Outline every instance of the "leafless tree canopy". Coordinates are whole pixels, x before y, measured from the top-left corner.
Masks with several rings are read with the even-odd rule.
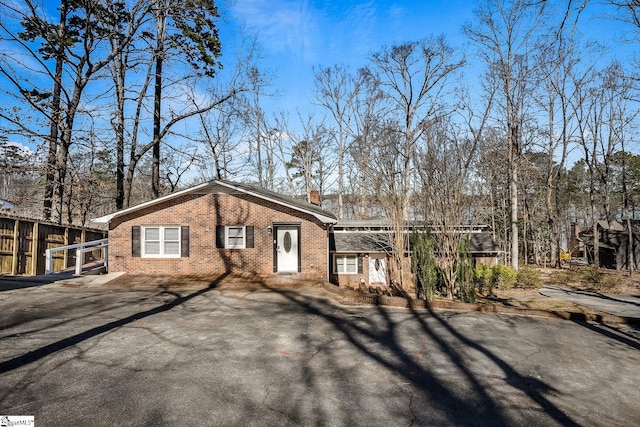
[[[624,42],[638,44],[640,6],[637,1],[535,0],[492,0],[476,2],[473,18],[460,30],[467,42],[455,47],[444,36],[425,33],[423,38],[385,46],[371,46],[371,54],[356,68],[342,64],[319,64],[308,71],[315,84],[306,105],[290,105],[279,111],[271,107],[282,89],[273,87],[273,71],[261,68],[259,40],[245,34],[233,40],[221,40],[216,28],[221,13],[213,1],[175,2],[148,0],[61,2],[54,16],[35,0],[0,1],[0,88],[4,101],[0,108],[0,147],[3,151],[1,198],[14,203],[17,209],[61,222],[87,223],[88,219],[215,177],[254,183],[268,189],[309,199],[312,190],[320,190],[322,205],[342,219],[382,218],[397,232],[391,233],[394,279],[402,284],[409,270],[403,259],[408,243],[403,228],[409,221],[419,221],[441,231],[433,234],[444,257],[438,261],[451,291],[457,279],[455,259],[460,242],[457,226],[483,223],[506,251],[506,261],[516,268],[523,262],[558,264],[560,253],[567,248],[573,224],[594,228],[598,220],[624,222],[630,231],[635,225],[640,187],[640,158],[637,145],[638,77],[635,64],[611,61],[605,48],[591,38],[583,14],[598,7],[601,18],[625,24]],[[30,152],[17,152],[14,140],[33,147]],[[221,55],[220,47],[233,44],[232,54]]]

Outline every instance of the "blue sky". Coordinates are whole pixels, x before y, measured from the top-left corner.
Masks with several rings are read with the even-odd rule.
[[[461,29],[462,25],[473,19],[474,0],[373,0],[365,1],[343,0],[239,0],[223,13],[231,19],[230,25],[234,29],[243,28],[249,32],[257,34],[263,55],[262,67],[271,71],[275,78],[274,84],[281,96],[270,101],[276,110],[293,111],[297,108],[308,108],[313,87],[313,66],[349,65],[354,70],[366,64],[369,55],[384,46],[401,42],[417,40],[432,35],[445,34],[450,45],[465,51],[469,60],[473,62],[473,49],[463,35]],[[619,42],[627,27],[609,19],[604,19],[607,12],[595,3],[591,2],[581,18],[581,27],[586,36],[610,45],[609,53],[623,61],[630,61],[631,46]],[[466,74],[470,80],[474,79],[473,70],[467,70]],[[226,31],[223,25],[223,46]]]
[[[281,90],[278,102],[284,111],[308,106],[310,93],[313,88],[313,66],[349,65],[354,70],[366,64],[369,54],[386,45],[420,39],[432,34],[446,34],[451,45],[462,45],[465,41],[460,32],[461,25],[472,17],[472,2],[463,0],[411,1],[386,1],[258,0],[238,0],[229,12],[235,28],[241,27],[257,35],[264,57],[262,63],[265,69],[271,70],[276,78],[273,84]]]

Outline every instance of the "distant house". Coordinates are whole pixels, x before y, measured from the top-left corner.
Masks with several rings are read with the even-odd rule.
[[[327,257],[329,227],[336,222],[335,216],[315,205],[252,186],[223,180],[215,180],[95,219],[94,222],[109,224],[109,270],[147,274],[194,274],[249,273],[263,275],[303,273],[308,276],[323,279],[328,277]]]
[[[605,221],[599,221],[598,224],[599,259],[600,267],[619,270],[625,269],[629,269],[629,258],[628,254],[629,244],[629,233],[623,225],[616,221],[609,223]],[[590,228],[579,233],[580,239],[584,244],[586,254],[590,263],[594,263],[594,247],[593,230]],[[640,268],[640,240],[637,233],[633,230],[632,235],[632,245],[634,265],[634,269]]]

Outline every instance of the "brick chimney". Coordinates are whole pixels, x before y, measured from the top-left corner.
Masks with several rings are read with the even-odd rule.
[[[318,190],[310,190],[309,196],[309,200],[312,204],[320,206],[320,195]]]

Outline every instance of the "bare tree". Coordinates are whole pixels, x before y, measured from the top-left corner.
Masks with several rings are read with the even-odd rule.
[[[372,206],[376,191],[370,180],[372,173],[372,153],[371,148],[377,141],[379,130],[383,128],[382,124],[387,113],[383,94],[379,89],[378,81],[370,79],[364,79],[355,104],[353,120],[354,120],[354,131],[353,140],[349,143],[348,156],[354,167],[350,168],[348,174],[351,192],[357,194],[352,203],[350,209],[354,218],[363,219],[373,215]]]
[[[613,173],[612,163],[614,154],[621,145],[620,137],[624,136],[624,129],[628,124],[628,117],[624,113],[626,103],[629,97],[628,92],[629,88],[624,79],[624,75],[620,64],[614,62],[597,74],[595,79],[580,86],[576,102],[576,122],[579,130],[578,134],[588,172],[589,182],[589,195],[591,215],[593,222],[592,228],[594,253],[593,258],[596,267],[600,266],[599,249],[599,226],[598,221],[602,216],[609,224],[614,218],[614,211],[611,202]]]
[[[177,190],[181,185],[183,178],[198,158],[197,153],[198,147],[193,144],[185,144],[177,148],[169,146],[170,150],[164,155],[161,163],[162,169],[162,175],[171,193]]]
[[[326,108],[333,119],[336,129],[333,133],[337,151],[336,155],[338,176],[337,175],[338,185],[338,218],[343,220],[344,216],[345,168],[346,152],[348,148],[348,141],[353,134],[352,123],[353,114],[358,94],[360,90],[361,81],[350,74],[348,68],[340,66],[321,68],[315,70],[315,99],[318,104]]]
[[[239,172],[237,169],[241,168],[241,164],[238,160],[242,154],[240,148],[242,139],[241,130],[242,114],[236,106],[238,100],[232,100],[207,112],[198,114],[201,126],[200,133],[196,140],[203,148],[204,152],[198,157],[197,162],[201,175],[205,179],[225,179]]]
[[[464,32],[470,40],[478,46],[480,56],[489,68],[490,72],[500,83],[499,87],[500,101],[495,104],[499,106],[499,112],[505,123],[509,150],[509,164],[511,243],[511,264],[514,269],[518,269],[519,252],[518,209],[518,189],[519,163],[522,150],[522,127],[532,86],[534,82],[532,70],[533,52],[537,46],[535,42],[536,31],[544,22],[547,3],[543,0],[492,0],[479,3],[475,12],[476,23],[464,25]]]
[[[463,226],[471,223],[475,215],[474,208],[479,202],[479,184],[475,174],[479,149],[493,101],[492,97],[488,98],[483,113],[477,118],[470,107],[469,97],[460,89],[464,106],[454,115],[442,116],[424,125],[426,129],[414,154],[420,192],[420,206],[423,210],[423,217],[427,219],[432,228],[432,236],[437,254],[435,261],[443,279],[445,292],[449,298],[453,298],[458,288],[458,296],[464,295],[457,281],[464,264],[460,257],[460,251],[464,241],[468,237],[463,232]]]
[[[578,84],[591,73],[594,62],[590,64],[583,59],[592,52],[591,46],[583,46],[576,35],[577,23],[586,3],[585,1],[576,2],[568,1],[563,12],[556,15],[562,18],[558,26],[550,22],[549,27],[556,30],[549,34],[539,50],[537,58],[541,80],[540,89],[541,96],[534,97],[540,107],[547,115],[547,130],[542,132],[541,150],[546,154],[546,165],[544,169],[546,177],[545,203],[550,245],[550,260],[556,267],[560,267],[561,235],[561,217],[560,188],[562,176],[571,147],[571,143],[575,140],[575,113],[571,100],[575,97],[576,89],[572,82],[577,79]]]
[[[287,114],[284,111],[274,116],[274,119],[276,127],[272,137],[275,148],[275,155],[284,171],[286,183],[286,191],[290,196],[294,197],[296,194],[294,179],[291,169],[287,165],[292,156],[291,149],[291,132],[288,125],[289,121]]]
[[[425,123],[434,120],[446,110],[446,104],[442,101],[450,91],[449,81],[456,71],[464,65],[464,59],[447,44],[443,36],[440,36],[383,48],[380,52],[374,53],[371,58],[371,66],[366,71],[367,77],[376,81],[379,88],[395,117],[394,127],[385,127],[399,133],[399,138],[389,137],[388,143],[400,144],[389,148],[391,156],[382,176],[390,181],[397,194],[387,201],[398,204],[389,211],[395,232],[393,250],[403,256],[407,243],[407,237],[404,231],[404,221],[409,218],[411,202],[414,150],[417,143],[426,129]],[[405,266],[400,257],[396,258],[397,280],[404,287]]]
[[[311,190],[318,190],[322,199],[324,191],[328,186],[328,179],[333,167],[333,157],[329,152],[331,135],[324,125],[324,120],[315,122],[313,113],[305,116],[300,112],[298,112],[298,117],[300,121],[301,132],[297,134],[290,134],[291,144],[291,157],[286,167],[297,171],[294,177],[301,178],[304,192],[308,202],[311,202]]]
[[[386,242],[381,242],[388,245],[390,253],[388,254],[392,261],[389,267],[392,284],[396,283],[404,290],[408,285],[407,266],[405,262],[405,255],[409,248],[409,240],[405,231],[404,176],[405,161],[402,150],[401,124],[391,118],[384,121],[377,122],[375,128],[369,129],[367,135],[370,139],[367,149],[370,154],[370,166],[367,170],[367,183],[374,189],[372,196],[379,211],[388,222],[388,234]]]

